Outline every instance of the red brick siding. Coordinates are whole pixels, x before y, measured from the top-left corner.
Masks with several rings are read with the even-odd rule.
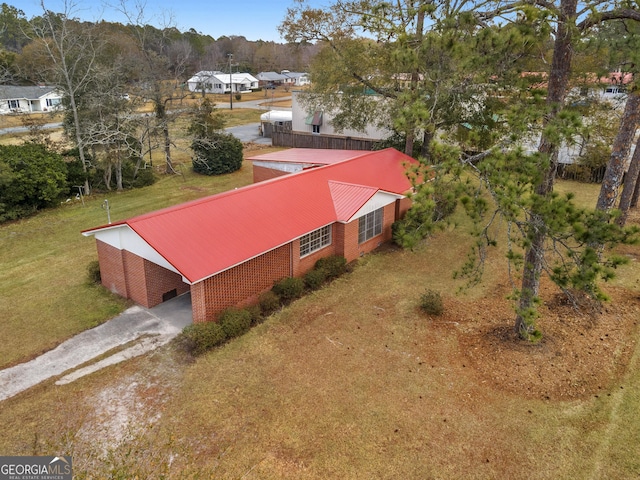
[[[122,250],[125,267],[125,277],[127,285],[128,297],[137,303],[146,307],[149,307],[146,284],[144,264],[144,259],[126,250]]]
[[[146,307],[152,307],[161,303],[163,294],[175,289],[178,295],[189,291],[189,285],[183,282],[181,275],[175,273],[125,250],[120,250],[103,242],[97,240],[97,245],[102,284],[113,292]]]
[[[176,273],[145,259],[144,264],[148,306],[152,307],[162,303],[164,294],[169,292],[175,289],[178,296],[189,291],[189,285],[182,280],[182,276]]]
[[[337,250],[339,247],[338,239],[336,238],[336,234],[339,224],[334,224],[332,227],[332,242],[331,244],[300,259],[300,240],[298,239],[292,242],[293,260],[293,276],[302,276],[313,268],[318,259],[331,256],[337,254]]]
[[[287,244],[207,279],[192,286],[191,290],[194,322],[201,322],[214,320],[216,315],[228,307],[242,305],[255,301],[260,293],[271,288],[275,282],[291,275],[291,244]]]
[[[101,282],[103,286],[112,292],[121,296],[128,298],[127,284],[126,283],[124,261],[122,251],[97,239],[96,244],[100,266]]]
[[[411,206],[412,205],[412,201],[410,198],[406,197],[404,198],[396,201],[397,208],[396,209],[396,219],[400,219],[404,217],[404,216]]]
[[[345,257],[348,262],[355,260],[362,254],[370,252],[376,248],[382,243],[389,241],[392,237],[391,225],[395,222],[396,204],[392,203],[384,207],[383,214],[383,218],[382,233],[361,244],[358,243],[359,219],[354,220],[346,224],[339,224],[338,231],[336,237],[340,237],[340,241],[343,241],[341,251],[336,252]]]
[[[255,183],[270,179],[289,174],[289,172],[281,171],[282,170],[272,169],[268,168],[254,165],[253,170],[253,182]]]
[[[359,257],[360,253],[358,242],[358,220],[355,220],[346,224],[339,224],[337,237],[340,237],[341,244],[340,246],[342,251],[336,253],[346,258],[347,262],[351,262]]]

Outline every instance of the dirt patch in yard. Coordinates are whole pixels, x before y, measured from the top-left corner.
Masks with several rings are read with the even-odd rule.
[[[549,400],[577,399],[609,391],[615,382],[619,382],[635,348],[635,333],[640,317],[640,298],[634,293],[621,289],[609,289],[611,300],[596,311],[588,307],[578,310],[547,282],[542,282],[541,295],[545,302],[540,308],[541,316],[537,324],[543,333],[543,339],[537,344],[519,340],[513,328],[514,313],[505,301],[498,301],[494,298],[484,298],[470,304],[453,303],[447,306],[445,315],[435,320],[434,325],[451,326],[445,322],[458,322],[461,362],[477,371],[479,383],[491,385],[496,389],[524,396]]]

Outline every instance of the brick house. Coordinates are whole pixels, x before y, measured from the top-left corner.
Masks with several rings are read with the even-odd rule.
[[[411,203],[406,195],[412,187],[405,174],[408,164],[415,160],[393,149],[372,152],[366,151],[293,149],[253,157],[255,184],[107,225],[83,231],[83,236],[95,236],[103,286],[148,308],[190,290],[194,322],[210,321],[226,307],[246,305],[256,301],[259,294],[284,277],[305,275],[320,257],[343,255],[350,262],[391,239],[391,225],[407,211]]]

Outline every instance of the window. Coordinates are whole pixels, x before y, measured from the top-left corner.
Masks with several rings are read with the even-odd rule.
[[[320,132],[320,125],[313,125],[312,128],[312,133],[317,134],[321,133]]]
[[[331,244],[332,240],[331,236],[332,226],[329,225],[312,232],[300,238],[300,256],[302,257],[310,254],[326,246]]]
[[[19,109],[20,107],[20,105],[19,100],[8,100],[8,105],[10,109]]]
[[[57,98],[52,98],[54,99],[46,99],[46,105],[47,107],[51,107],[58,106],[61,102],[61,100]]]
[[[369,213],[364,216],[359,218],[359,229],[358,242],[363,243],[377,235],[382,234],[383,213],[383,209],[381,208]]]

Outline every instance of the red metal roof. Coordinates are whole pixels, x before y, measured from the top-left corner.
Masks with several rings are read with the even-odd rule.
[[[289,242],[323,226],[339,221],[346,221],[378,190],[404,195],[411,187],[405,173],[407,163],[415,160],[393,149],[372,152],[351,151],[352,157],[332,164],[288,175],[139,216],[121,222],[84,231],[88,236],[104,229],[127,225],[181,273],[192,284]],[[313,150],[308,150],[303,156],[312,160]]]
[[[319,164],[326,165],[341,162],[345,160],[352,159],[360,155],[365,155],[371,153],[370,151],[319,149],[295,148],[249,157],[245,160],[254,161],[269,161],[289,163],[294,163]]]
[[[379,190],[376,188],[333,181],[329,181],[329,186],[336,213],[336,221],[346,222]]]

